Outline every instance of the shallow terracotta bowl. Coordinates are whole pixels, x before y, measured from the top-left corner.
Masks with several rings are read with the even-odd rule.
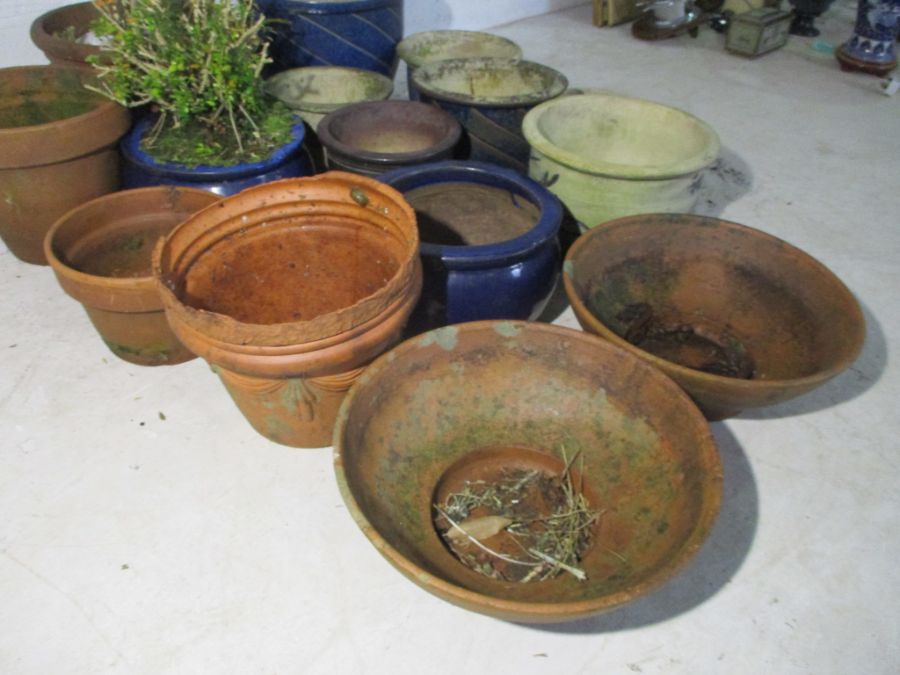
[[[821,263],[786,242],[752,228],[713,218],[687,215],[657,214],[633,216],[612,221],[584,233],[567,252],[563,276],[567,295],[581,326],[663,370],[690,394],[709,419],[723,419],[746,409],[785,401],[816,388],[848,367],[860,353],[865,337],[865,322],[859,305],[845,285]]]
[[[718,513],[721,491],[721,465],[706,421],[677,385],[646,363],[590,334],[540,323],[486,321],[444,327],[406,341],[370,366],[344,401],[335,430],[335,467],[340,490],[354,519],[381,554],[405,576],[431,593],[467,609],[509,620],[542,623],[572,620],[615,608],[649,592],[676,573],[700,547]],[[583,456],[584,495],[601,515],[592,530],[590,545],[580,563],[588,578],[583,582],[568,574],[546,581],[523,584],[494,580],[467,568],[448,551],[433,525],[433,505],[441,486],[500,462],[511,469],[558,465],[561,449]]]

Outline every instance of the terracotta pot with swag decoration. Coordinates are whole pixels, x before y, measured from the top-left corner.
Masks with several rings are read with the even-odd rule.
[[[277,181],[247,190],[193,216],[176,228],[154,252],[154,271],[170,325],[185,345],[210,363],[249,422],[259,433],[278,443],[298,447],[329,446],[337,410],[347,390],[370,361],[397,341],[421,290],[421,267],[418,256],[418,235],[414,212],[397,191],[376,181],[347,173],[331,172],[314,177]]]

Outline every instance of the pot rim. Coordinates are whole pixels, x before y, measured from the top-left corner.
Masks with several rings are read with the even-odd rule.
[[[587,231],[574,242],[564,259],[562,276],[566,295],[579,320],[584,319],[596,334],[657,367],[671,377],[694,383],[708,382],[720,385],[726,384],[735,392],[758,394],[762,391],[771,390],[797,389],[802,392],[803,387],[818,385],[837,375],[851,365],[858,357],[864,345],[866,332],[865,319],[858,301],[846,285],[824,264],[806,252],[779,238],[752,227],[713,217],[688,214],[640,214],[607,221]],[[840,360],[831,367],[803,377],[784,379],[743,379],[724,376],[689,368],[674,362],[663,359],[632,344],[608,328],[588,307],[575,287],[573,278],[577,256],[597,238],[614,229],[625,227],[659,216],[687,221],[689,225],[701,226],[703,222],[714,223],[728,230],[746,233],[756,238],[769,242],[798,256],[835,284],[835,288],[845,295],[855,319],[852,324],[859,327],[853,341]]]
[[[305,125],[298,117],[292,129],[292,139],[287,143],[276,148],[268,158],[254,162],[246,162],[229,165],[202,165],[192,166],[176,163],[158,161],[140,147],[143,138],[153,120],[149,115],[136,121],[132,128],[120,141],[120,150],[124,159],[138,167],[145,172],[156,176],[165,175],[169,184],[173,179],[196,183],[213,180],[219,181],[232,180],[267,172],[290,160],[301,149],[305,136]]]
[[[424,64],[413,71],[411,77],[413,84],[424,96],[437,100],[461,105],[485,108],[517,108],[531,106],[559,96],[564,93],[568,86],[568,80],[564,74],[548,66],[533,61],[486,57],[469,59],[451,59],[431,62]],[[431,79],[441,68],[461,68],[474,67],[485,69],[503,67],[517,69],[527,68],[536,70],[553,79],[551,85],[541,91],[517,96],[500,96],[492,98],[481,98],[447,91],[430,85],[426,79]]]
[[[523,53],[522,47],[512,40],[492,33],[480,31],[448,29],[422,31],[411,34],[403,38],[397,46],[397,55],[413,69],[433,61],[424,57],[420,58],[419,53],[423,42],[436,37],[441,38],[448,38],[447,43],[452,42],[455,37],[463,38],[478,39],[497,47],[507,47],[511,53],[503,56],[495,55],[501,58],[508,58],[516,60],[521,60]]]
[[[353,160],[376,164],[387,167],[396,164],[402,165],[414,161],[426,161],[430,158],[446,153],[459,142],[462,132],[461,126],[452,115],[437,107],[417,101],[392,100],[359,102],[344,106],[327,114],[320,122],[317,128],[317,134],[321,143],[329,152]],[[426,149],[408,152],[392,153],[367,151],[350,145],[337,138],[332,132],[332,126],[347,117],[358,115],[364,117],[374,110],[381,108],[391,109],[412,108],[421,112],[419,119],[432,119],[436,126],[443,125],[445,132],[439,141]]]
[[[389,98],[393,90],[393,81],[381,73],[365,69],[345,66],[304,66],[281,71],[268,78],[263,85],[268,94],[280,100],[292,110],[324,114],[343,106],[365,101],[383,100]],[[324,75],[351,75],[360,79],[378,83],[380,86],[377,97],[373,98],[356,99],[348,101],[316,102],[306,102],[302,100],[291,103],[275,95],[271,90],[280,80],[287,80],[304,73]],[[326,87],[331,85],[326,81]]]
[[[288,11],[300,12],[308,14],[323,14],[346,13],[378,9],[396,4],[403,0],[280,0],[292,7]]]
[[[714,129],[701,119],[680,109],[645,99],[604,92],[587,92],[569,96],[556,98],[536,106],[525,115],[522,125],[523,135],[532,148],[532,159],[537,151],[554,161],[582,173],[623,180],[662,180],[690,175],[712,164],[718,156],[720,149],[720,139]],[[706,141],[703,148],[692,156],[663,164],[639,166],[600,161],[589,161],[577,153],[566,150],[554,144],[541,129],[541,119],[546,112],[558,106],[583,106],[594,108],[611,101],[614,105],[625,101],[637,104],[646,109],[663,109],[673,112],[694,126],[702,132]]]
[[[512,170],[484,162],[449,160],[397,169],[381,175],[379,179],[404,194],[410,190],[435,184],[457,182],[469,182],[510,190],[533,203],[539,210],[539,219],[531,230],[515,238],[495,243],[469,246],[436,244],[420,241],[420,252],[423,257],[440,258],[449,268],[466,268],[487,266],[502,260],[525,257],[558,235],[564,213],[559,199],[546,188],[535,181]]]
[[[4,150],[0,155],[0,169],[24,167],[61,162],[88,154],[99,148],[114,144],[128,130],[131,120],[130,112],[122,106],[95,93],[96,105],[85,113],[40,124],[16,127],[0,127],[0,142]],[[33,66],[17,66],[0,69],[0,83],[8,76],[32,73],[71,73],[83,81],[91,78],[90,72],[83,68],[70,64],[49,64]],[[4,146],[18,143],[22,149],[18,152]]]
[[[550,324],[510,320],[485,320],[438,328],[411,338],[378,357],[366,370],[349,391],[338,412],[332,444],[334,449],[333,464],[339,490],[351,516],[370,542],[384,558],[424,589],[473,611],[532,623],[563,622],[594,615],[623,605],[638,597],[642,597],[672,578],[692,560],[709,536],[721,508],[723,470],[717,446],[708,424],[695,404],[676,383],[646,363],[635,363],[636,367],[657,378],[661,386],[668,388],[673,398],[682,400],[688,419],[692,418],[703,441],[704,455],[709,463],[710,480],[705,487],[705,505],[673,564],[657,571],[632,588],[594,599],[559,602],[535,602],[507,600],[470,590],[429,572],[392,546],[365,514],[350,485],[344,466],[343,434],[348,424],[350,408],[370,380],[408,352],[429,344],[428,340],[441,331],[455,330],[497,332],[497,328],[527,330],[561,335],[590,344],[592,348],[613,353],[619,359],[639,359],[597,336],[571,328]]]

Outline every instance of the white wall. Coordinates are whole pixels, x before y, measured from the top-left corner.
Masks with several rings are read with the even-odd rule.
[[[439,28],[479,29],[502,24],[526,17],[558,10],[584,3],[587,0],[406,0],[406,33]],[[61,0],[0,0],[0,67],[42,63],[46,62],[41,52],[32,45],[29,36],[29,27],[34,18],[46,11],[72,3]]]

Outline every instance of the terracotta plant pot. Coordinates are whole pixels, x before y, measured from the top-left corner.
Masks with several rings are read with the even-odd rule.
[[[544,324],[515,322],[479,322],[442,328],[408,340],[372,364],[344,401],[335,432],[335,472],[347,509],[379,552],[405,576],[431,593],[467,609],[508,620],[541,623],[569,621],[613,609],[653,591],[688,563],[711,530],[720,505],[722,468],[709,427],[696,407],[668,377],[630,354],[584,332]],[[603,513],[589,527],[588,545],[577,565],[587,575],[583,582],[566,573],[549,580],[523,583],[487,577],[462,564],[450,551],[436,529],[434,505],[461,479],[477,480],[511,471],[563,472],[562,448],[570,459],[577,455],[575,481],[591,509]]]
[[[669,214],[635,216],[612,221],[587,232],[574,243],[567,255],[563,273],[567,296],[582,326],[659,368],[687,390],[709,419],[724,419],[745,409],[783,402],[816,388],[847,368],[857,358],[865,339],[865,323],[860,307],[849,290],[823,264],[783,241],[752,228],[712,218]]]
[[[64,291],[83,304],[89,317],[105,343],[115,355],[128,362],[148,366],[177,364],[195,357],[181,345],[169,327],[151,271],[151,254],[157,241],[193,213],[217,201],[218,197],[206,191],[173,187],[157,187],[117,192],[97,198],[70,211],[54,224],[44,241],[45,254]]]
[[[81,67],[89,69],[93,67],[87,63],[86,57],[101,54],[98,46],[77,41],[90,31],[90,25],[100,15],[92,2],[82,2],[65,6],[49,11],[35,19],[31,26],[30,35],[33,42],[45,55],[51,63]]]
[[[175,228],[154,254],[154,271],[171,326],[183,343],[215,367],[239,408],[258,432],[276,442],[298,447],[329,446],[338,405],[362,367],[398,339],[421,290],[421,275],[414,212],[396,191],[374,180],[340,172],[331,172],[312,178],[278,181],[246,190],[194,216]]]
[[[381,176],[382,180],[400,191],[416,210],[421,242],[420,249],[424,272],[422,297],[410,321],[411,328],[417,332],[449,324],[482,319],[534,319],[539,316],[555,288],[559,274],[560,246],[557,237],[562,218],[562,207],[554,195],[533,181],[510,170],[478,162],[444,162],[400,169]]]
[[[382,74],[356,68],[329,66],[313,66],[291,69],[278,73],[267,80],[265,86],[267,92],[280,100],[300,115],[313,131],[317,131],[319,123],[326,114],[348,105],[368,101],[381,101],[389,98],[393,90],[393,82]]]
[[[523,123],[524,134],[532,148],[528,174],[556,193],[584,229],[615,218],[640,213],[667,212],[689,212],[695,208],[701,171],[715,162],[720,148],[718,136],[708,125],[695,117],[676,109],[653,102],[605,93],[587,93],[580,95],[560,98],[537,107],[528,114]]]
[[[241,163],[227,166],[213,165],[188,166],[174,163],[158,161],[141,147],[144,136],[149,130],[153,121],[149,116],[137,121],[121,143],[122,165],[122,183],[124,188],[136,188],[163,185],[177,185],[207,190],[221,196],[230,196],[246,188],[285,178],[310,175],[313,171],[312,162],[304,150],[305,127],[299,119],[293,130],[293,139],[285,145],[274,149],[269,157],[261,161]]]
[[[468,155],[471,160],[490,162],[525,173],[528,167],[529,147],[521,133],[522,119],[533,106],[563,94],[568,84],[567,79],[560,73],[546,66],[527,61],[492,58],[456,59],[428,63],[415,70],[412,76],[414,88],[423,102],[436,104],[451,113],[467,131]]]
[[[461,126],[452,116],[439,108],[419,102],[393,100],[355,104],[336,110],[325,117],[319,127],[318,137],[325,149],[326,168],[350,171],[364,175],[375,176],[397,168],[428,163],[450,158],[461,136]]]
[[[115,144],[128,129],[130,118],[128,110],[83,88],[87,73],[82,69],[51,65],[0,69],[0,87],[4,91],[0,104],[0,215],[0,236],[13,254],[25,262],[47,265],[43,250],[43,239],[53,222],[70,209],[93,198],[117,190],[120,184],[119,161]]]
[[[406,37],[397,45],[397,55],[407,64],[407,83],[411,98],[416,95],[411,76],[416,69],[427,63],[453,59],[465,59],[486,57],[518,60],[522,59],[522,50],[515,42],[497,35],[482,32],[459,30],[436,30],[416,33]]]

